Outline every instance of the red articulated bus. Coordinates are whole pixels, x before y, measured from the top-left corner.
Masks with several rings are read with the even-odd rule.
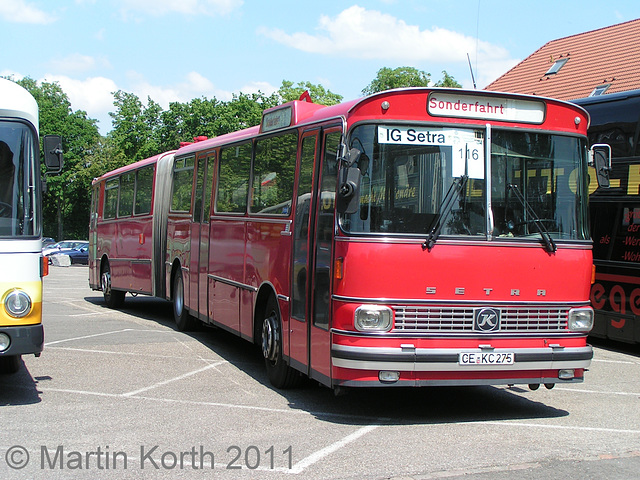
[[[297,100],[266,110],[259,126],[194,143],[108,173],[94,181],[90,239],[90,283],[113,308],[121,304],[127,292],[148,294],[171,300],[178,329],[187,330],[197,321],[218,326],[261,346],[270,381],[277,387],[289,387],[303,374],[329,387],[526,384],[532,387],[582,381],[594,353],[585,338],[594,323],[589,298],[593,269],[588,220],[588,114],[576,105],[538,97],[436,88],[412,88],[387,91],[330,107]]]

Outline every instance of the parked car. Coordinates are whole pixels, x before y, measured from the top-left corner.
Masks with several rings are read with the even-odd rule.
[[[58,255],[65,255],[69,257],[71,264],[79,264],[88,265],[88,242],[76,242],[76,245],[72,248],[64,248],[59,250],[55,250],[50,253],[46,255],[49,259],[49,263],[53,263],[51,257]]]
[[[88,240],[65,240],[56,243],[52,245],[47,246],[42,249],[43,256],[48,256],[51,254],[59,252],[63,249],[72,249],[82,244],[88,244]]]
[[[42,240],[42,247],[43,249],[47,247],[56,243],[56,241],[54,238],[48,237],[44,237]]]
[[[75,264],[88,265],[88,251],[89,253],[88,243],[74,249],[64,254],[69,255],[71,264]]]

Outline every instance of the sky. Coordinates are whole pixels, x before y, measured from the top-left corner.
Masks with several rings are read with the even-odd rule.
[[[477,88],[483,88],[549,41],[640,18],[640,3],[636,0],[438,0],[55,0],[0,0],[0,27],[3,31],[0,52],[0,76],[27,77],[40,81],[57,82],[70,99],[72,111],[84,110],[90,118],[97,119],[101,134],[107,134],[112,127],[109,112],[113,112],[113,92],[120,90],[137,95],[146,104],[148,97],[166,109],[171,102],[188,102],[196,97],[229,101],[234,94],[260,92],[271,95],[284,81],[316,83],[348,100],[362,96],[362,90],[375,78],[379,68],[409,66],[429,73],[433,82],[442,79],[444,70],[466,88],[474,88],[470,63]]]

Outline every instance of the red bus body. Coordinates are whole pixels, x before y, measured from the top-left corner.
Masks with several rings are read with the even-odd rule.
[[[592,249],[587,220],[586,111],[567,103],[533,97],[446,89],[400,89],[329,107],[296,101],[265,111],[261,126],[198,142],[109,173],[95,180],[90,239],[90,285],[116,307],[127,292],[144,293],[172,300],[179,329],[188,328],[194,319],[221,327],[262,346],[270,381],[279,388],[289,386],[300,373],[329,386],[547,384],[582,381],[593,354],[585,339],[594,317],[588,301],[592,274]],[[131,183],[131,172],[153,167],[153,195],[149,213],[119,212],[106,187]]]

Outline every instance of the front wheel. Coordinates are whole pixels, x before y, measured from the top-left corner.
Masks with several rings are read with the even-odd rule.
[[[274,387],[284,389],[294,387],[298,382],[300,377],[298,372],[285,363],[282,354],[282,331],[279,312],[275,298],[271,297],[267,303],[262,324],[262,333],[261,344],[269,381]]]
[[[105,303],[110,308],[120,308],[124,303],[126,292],[112,289],[109,263],[105,262],[102,270],[101,279],[101,287]]]
[[[21,355],[12,355],[8,356],[0,357],[0,374],[12,374],[16,373],[19,369],[21,361]]]
[[[174,276],[173,287],[173,308],[174,318],[178,331],[189,331],[194,329],[195,325],[195,320],[189,313],[185,305],[184,285],[182,273],[179,269]]]

